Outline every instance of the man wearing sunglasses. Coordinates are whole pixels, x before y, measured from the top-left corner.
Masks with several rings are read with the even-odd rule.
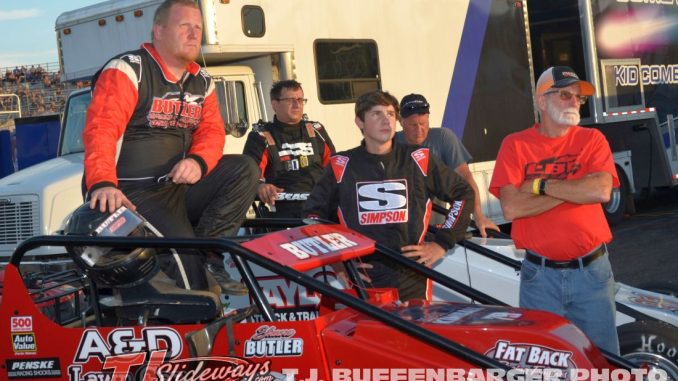
[[[505,138],[499,151],[489,191],[499,198],[505,218],[512,221],[512,237],[517,248],[527,249],[521,270],[520,307],[547,310],[568,318],[587,334],[597,346],[618,354],[618,341],[615,326],[614,282],[606,246],[612,237],[600,203],[608,201],[613,186],[619,185],[609,145],[601,132],[595,129],[580,127],[580,107],[595,90],[589,82],[581,80],[570,67],[551,67],[542,74],[537,82],[535,102],[541,117],[541,122]]]
[[[260,200],[269,205],[271,217],[301,218],[301,206],[308,196],[330,158],[335,151],[333,144],[322,124],[304,120],[304,106],[306,102],[301,84],[294,80],[284,80],[274,84],[270,92],[271,103],[275,113],[273,122],[262,124],[248,135],[243,153],[253,158],[259,166],[261,171],[260,183],[257,190],[257,194]]]
[[[487,237],[486,229],[499,230],[498,226],[482,213],[479,191],[468,164],[472,157],[456,136],[451,130],[443,128],[430,128],[429,121],[430,107],[425,97],[419,94],[410,94],[402,98],[400,105],[400,123],[403,130],[396,133],[395,140],[400,143],[423,146],[430,149],[432,153],[440,158],[444,164],[453,169],[467,181],[474,191],[476,203],[473,212],[473,216],[477,227],[482,237]]]

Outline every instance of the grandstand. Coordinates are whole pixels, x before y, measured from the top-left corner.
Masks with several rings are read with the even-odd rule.
[[[0,125],[6,124],[15,118],[20,116],[24,117],[58,113],[62,112],[67,98],[72,90],[90,85],[86,82],[68,83],[61,83],[60,78],[60,69],[58,63],[37,64],[0,68]]]

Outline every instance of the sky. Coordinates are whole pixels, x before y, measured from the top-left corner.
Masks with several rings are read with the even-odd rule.
[[[58,63],[55,28],[55,20],[61,13],[104,1],[102,0],[0,0],[0,36],[4,36],[0,41],[0,68],[35,64]]]

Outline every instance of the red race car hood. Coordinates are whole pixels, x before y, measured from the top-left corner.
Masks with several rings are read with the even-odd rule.
[[[481,354],[488,356],[511,367],[560,369],[564,371],[580,368],[607,368],[608,363],[582,332],[567,320],[550,313],[516,308],[457,303],[432,303],[413,301],[399,306],[395,304],[383,307],[397,316],[412,322]],[[329,364],[341,364],[342,368],[384,367],[421,368],[467,368],[472,366],[433,347],[359,313],[347,314],[346,318],[328,325],[322,334],[329,356]]]

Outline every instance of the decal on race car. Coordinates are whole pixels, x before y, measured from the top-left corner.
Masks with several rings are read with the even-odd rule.
[[[6,362],[7,375],[8,379],[21,379],[44,378],[56,378],[62,376],[59,358],[36,358],[34,359],[7,359]]]
[[[678,304],[674,302],[665,299],[665,298],[652,295],[644,294],[640,294],[635,292],[631,292],[627,299],[632,303],[643,306],[654,308],[658,308],[667,310],[673,312],[678,312]]]
[[[253,268],[263,294],[274,309],[277,321],[295,321],[316,319],[319,315],[320,294],[310,291],[305,287],[293,281],[277,275],[262,275],[269,273],[255,265]],[[328,267],[308,271],[306,274],[318,280],[338,288],[344,288],[330,267]],[[256,303],[251,295],[242,296],[229,296],[230,303],[229,307],[234,309],[247,307]],[[247,319],[252,322],[264,322],[265,318],[260,313],[255,313]],[[233,279],[240,280],[240,275],[236,272],[228,272]]]
[[[496,342],[494,347],[485,352],[485,355],[501,362],[513,368],[543,368],[562,371],[559,375],[561,379],[567,379],[569,371],[578,368],[572,359],[573,353],[569,351],[563,351],[540,345],[528,343],[515,343],[501,340]]]
[[[435,324],[451,324],[456,323],[465,318],[483,309],[482,308],[472,307],[466,307],[461,309],[460,309],[441,316],[429,322]]]
[[[245,341],[244,352],[244,357],[274,357],[297,356],[301,356],[303,352],[303,348],[304,340],[298,337],[293,337],[297,334],[295,329],[279,329],[275,326],[270,326],[264,325],[257,328],[255,332],[249,339]]]
[[[76,363],[86,363],[90,358],[95,357],[102,361],[111,356],[115,355],[144,352],[158,350],[165,350],[169,351],[169,358],[175,358],[180,355],[183,349],[183,341],[181,336],[175,329],[168,327],[152,327],[141,329],[141,337],[137,337],[134,328],[116,328],[109,332],[106,340],[102,337],[100,332],[95,329],[88,329],[84,331],[79,344],[73,361]]]
[[[312,256],[316,256],[334,252],[351,247],[357,246],[358,244],[339,233],[330,233],[318,236],[306,238],[299,240],[281,244],[280,247],[288,251],[299,259],[307,259]]]
[[[262,276],[257,278],[261,286],[262,291],[273,308],[280,309],[284,308],[307,307],[316,307],[320,301],[320,296],[295,282],[289,280],[279,276]],[[251,295],[247,295],[250,305],[254,304],[254,300]]]
[[[522,313],[516,312],[509,312],[503,311],[501,312],[493,312],[480,318],[483,320],[497,320],[514,321],[520,319],[523,315]]]
[[[12,316],[10,319],[10,332],[33,332],[33,323],[32,316]]]
[[[525,322],[521,320],[522,314],[517,309],[501,307],[492,307],[473,305],[466,305],[438,303],[421,306],[412,306],[399,310],[398,314],[405,319],[422,323],[452,325],[525,325]]]
[[[12,333],[11,337],[14,354],[32,354],[36,353],[37,349],[37,345],[35,335],[32,331],[27,333]]]
[[[284,309],[276,309],[274,313],[277,321],[283,322],[292,321],[296,321],[313,320],[319,317],[320,313],[317,309],[299,308],[288,308]],[[247,320],[254,322],[264,322],[267,320],[260,314],[254,314]]]
[[[276,262],[302,272],[336,262],[349,260],[364,255],[371,254],[374,250],[374,241],[360,234],[340,225],[328,225],[319,224],[303,226],[271,233],[263,237],[244,242],[242,246],[258,254]]]
[[[177,359],[166,361],[167,351],[162,350],[156,351],[121,354],[107,357],[102,367],[102,371],[92,371],[83,374],[83,367],[79,365],[72,365],[68,367],[69,378],[74,381],[103,380],[126,380],[140,370],[144,380],[246,380],[259,381],[270,380],[269,374],[271,370],[271,361],[257,362],[235,356],[224,356],[200,357],[185,359]]]

